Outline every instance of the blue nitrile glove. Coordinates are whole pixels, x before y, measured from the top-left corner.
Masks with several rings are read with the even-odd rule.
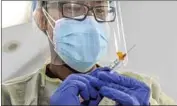
[[[73,74],[69,76],[68,76],[57,89],[54,94],[50,97],[50,105],[98,105],[98,104],[100,101],[101,100],[99,95],[98,94],[98,93],[90,84],[88,79],[86,78],[92,78],[93,80],[92,76],[88,75],[77,74]],[[79,95],[84,99],[83,103],[80,103],[79,96]],[[94,79],[96,79],[95,77]]]
[[[98,88],[99,90],[100,88],[100,94],[113,100],[114,100],[119,103],[123,105],[149,105],[150,92],[150,88],[145,84],[144,83],[132,78],[121,75],[115,72],[112,73],[109,68],[105,67],[107,68],[100,68],[94,71],[92,75],[93,75],[97,78],[103,82],[105,82],[105,84],[99,84],[98,80],[96,83],[91,77],[90,81],[92,85],[93,86]]]
[[[107,72],[111,72],[111,69],[108,67],[101,67],[97,68],[88,74],[92,76],[97,77],[98,73],[103,71]]]

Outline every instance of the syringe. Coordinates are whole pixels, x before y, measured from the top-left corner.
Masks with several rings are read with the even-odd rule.
[[[135,44],[128,50],[127,54],[122,52],[117,52],[117,55],[119,59],[117,59],[112,63],[108,66],[109,68],[113,70],[115,67],[120,66],[123,61],[128,53],[137,45]]]

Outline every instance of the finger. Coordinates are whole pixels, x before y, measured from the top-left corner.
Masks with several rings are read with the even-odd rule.
[[[135,79],[125,76],[118,74],[106,72],[99,72],[98,74],[98,78],[101,80],[117,84],[120,84],[121,85],[129,88],[133,86],[133,87],[137,86],[139,87],[143,86],[140,84],[141,82]]]
[[[85,100],[89,100],[90,99],[89,94],[89,90],[87,89],[89,89],[86,84],[80,81],[76,80],[73,80],[69,82],[68,85],[70,85],[66,88],[65,89],[69,88],[70,92],[74,95],[78,96],[79,92],[80,94],[80,96]]]
[[[57,90],[56,91],[51,97],[50,99],[50,103],[53,104],[61,105],[66,104],[64,105],[68,104],[68,105],[72,103],[73,106],[75,104],[76,105],[80,104],[80,101],[78,95],[80,94],[84,100],[89,100],[89,95],[87,85],[82,82],[75,80],[73,80],[68,82],[64,84],[62,85],[64,85],[61,89]],[[69,102],[65,99],[67,99],[71,102]]]
[[[95,88],[99,89],[103,86],[104,86],[108,85],[106,83],[108,82],[104,82],[95,77],[94,77],[90,75],[85,75],[87,74],[83,75],[84,77],[88,79],[91,85]]]
[[[120,84],[109,83],[108,85],[107,83],[107,87],[113,88],[114,89],[119,90],[123,92],[128,93],[129,89],[129,88],[119,85]]]
[[[76,90],[74,90],[75,88],[73,90],[73,87],[68,87],[70,88],[64,89],[61,91],[63,92],[55,93],[50,97],[50,105],[79,105],[80,103],[78,96],[72,93]],[[71,102],[66,101],[66,97],[67,99]]]
[[[83,101],[82,104],[81,102],[82,106],[98,106],[98,105],[102,99],[104,97],[100,95],[95,99],[93,99],[95,100],[91,99],[88,101]]]
[[[137,88],[139,89],[135,88],[129,88],[122,86],[118,84],[111,83],[106,86],[120,91],[121,91],[130,95],[132,95],[133,92],[130,92],[130,90],[136,90],[136,92],[140,94],[145,94],[143,95],[136,95],[136,98],[141,98],[141,101],[144,101],[142,102],[147,101],[147,103],[141,103],[140,101],[140,104],[148,104],[149,100],[150,91],[149,87],[148,89],[144,88]]]
[[[89,105],[87,106],[98,106],[98,105],[102,99],[103,97],[101,95],[97,95],[99,96],[94,100],[90,100]]]
[[[68,79],[69,80],[77,80],[82,82],[86,84],[88,88],[89,92],[91,98],[96,98],[98,94],[96,90],[96,89],[93,88],[90,84],[89,80],[87,78],[83,78],[85,77],[81,74],[75,74],[71,75]]]
[[[121,104],[126,105],[139,105],[139,104],[136,99],[135,101],[134,98],[133,98],[129,95],[121,91],[111,88],[105,86],[101,88],[99,92],[100,92],[100,94],[113,100]]]
[[[104,71],[109,72],[112,70],[108,67],[100,67],[100,71]]]
[[[98,68],[92,71],[90,74],[91,75],[95,77],[97,77],[97,73],[100,73],[98,72],[103,71],[110,72],[112,70],[108,67],[102,67]]]

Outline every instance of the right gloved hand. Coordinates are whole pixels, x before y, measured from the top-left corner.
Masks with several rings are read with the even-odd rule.
[[[98,68],[90,74],[98,79],[91,78],[93,79],[89,79],[92,85],[93,86],[99,89],[99,91],[101,95],[109,98],[115,101],[120,104],[125,105],[149,105],[150,92],[150,88],[144,83],[137,80],[133,78],[128,77],[123,75],[121,75],[115,72],[112,72],[109,68],[106,67],[102,68]]]
[[[99,96],[98,94],[99,92],[94,89],[90,84],[88,79],[86,78],[91,78],[93,77],[89,75],[77,74],[73,74],[69,76],[68,76],[57,89],[54,94],[50,97],[50,105],[78,105],[95,106],[95,105],[97,106],[101,100],[100,94]],[[81,96],[84,101],[81,104],[81,101],[79,99],[79,95]],[[94,79],[96,79],[95,77]]]

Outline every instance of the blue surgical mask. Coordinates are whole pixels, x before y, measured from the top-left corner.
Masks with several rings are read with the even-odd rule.
[[[88,16],[84,21],[80,21],[69,19],[63,18],[56,21],[55,24],[53,35],[53,41],[56,53],[60,56],[63,61],[72,68],[77,71],[83,73],[87,72],[100,60],[102,56],[106,53],[108,45],[108,36],[106,33],[106,25],[102,23],[98,23],[92,16]]]

